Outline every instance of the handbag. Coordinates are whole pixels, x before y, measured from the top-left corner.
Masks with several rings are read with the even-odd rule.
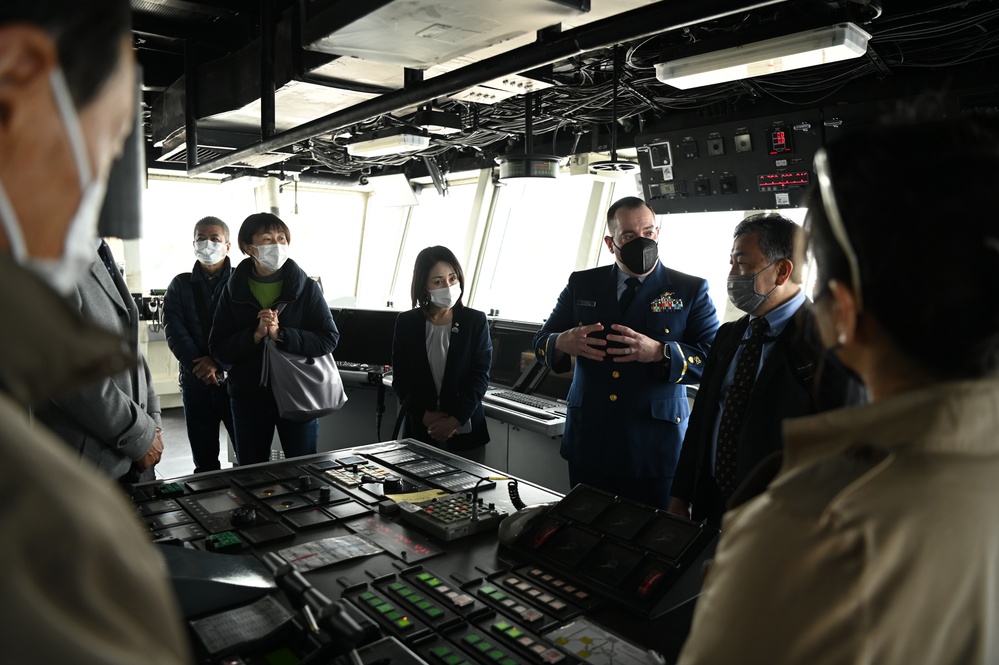
[[[332,353],[315,358],[290,353],[280,349],[270,337],[265,337],[261,378],[261,386],[270,385],[277,404],[279,416],[289,420],[304,421],[330,414],[343,406],[347,400],[342,381]]]

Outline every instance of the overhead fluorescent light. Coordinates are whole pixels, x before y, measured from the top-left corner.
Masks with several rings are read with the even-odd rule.
[[[369,139],[360,134],[357,139],[346,146],[348,154],[357,157],[375,157],[420,151],[429,147],[430,143],[430,136],[408,132],[402,127],[370,135]]]
[[[845,60],[864,55],[871,35],[852,23],[842,23],[831,26],[779,37],[741,46],[656,64],[656,76],[659,81],[683,90]]]

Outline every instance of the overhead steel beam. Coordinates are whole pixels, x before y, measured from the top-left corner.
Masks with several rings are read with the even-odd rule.
[[[558,34],[545,41],[539,41],[426,80],[421,84],[395,91],[319,118],[199,165],[189,170],[189,175],[201,175],[237,162],[245,158],[277,150],[322,134],[333,132],[363,121],[447,96],[494,79],[542,66],[597,49],[680,29],[700,23],[783,3],[788,0],[767,0],[749,3],[720,0],[698,0],[679,7],[670,0],[663,0],[656,4],[648,5]]]

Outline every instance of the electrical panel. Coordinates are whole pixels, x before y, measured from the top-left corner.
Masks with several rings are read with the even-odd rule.
[[[806,193],[814,178],[813,157],[823,143],[823,124],[821,110],[815,110],[700,127],[648,132],[637,137],[636,143],[641,171],[643,192],[646,200],[657,214],[793,208],[804,205]]]

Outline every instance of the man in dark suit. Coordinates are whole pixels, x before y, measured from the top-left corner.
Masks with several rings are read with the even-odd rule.
[[[697,384],[719,322],[705,280],[665,268],[658,259],[658,224],[650,207],[640,198],[628,197],[615,202],[607,212],[608,234],[604,241],[616,264],[573,273],[554,309],[534,341],[537,358],[555,372],[567,371],[574,356],[576,365],[570,390],[561,454],[568,463],[570,485],[584,484],[655,507],[667,508],[671,483],[689,413],[685,384]]]
[[[160,401],[153,388],[150,370],[138,347],[139,311],[105,241],[98,239],[95,260],[88,271],[80,280],[69,300],[88,320],[119,335],[127,341],[129,352],[137,357],[137,364],[81,389],[56,398],[36,411],[36,417],[62,438],[88,462],[113,479],[122,482],[135,482],[155,479],[153,468],[162,456]]]
[[[857,401],[862,392],[837,366],[821,364],[821,349],[813,331],[811,306],[801,288],[801,270],[794,252],[802,229],[780,214],[757,214],[743,220],[735,229],[728,289],[730,301],[747,315],[721,326],[714,341],[693,408],[671,492],[670,513],[720,526],[722,514],[736,490],[765,457],[770,465],[779,465],[782,420]],[[754,347],[754,329],[759,329],[758,358],[751,361],[748,383],[741,389],[740,366],[744,366]]]

